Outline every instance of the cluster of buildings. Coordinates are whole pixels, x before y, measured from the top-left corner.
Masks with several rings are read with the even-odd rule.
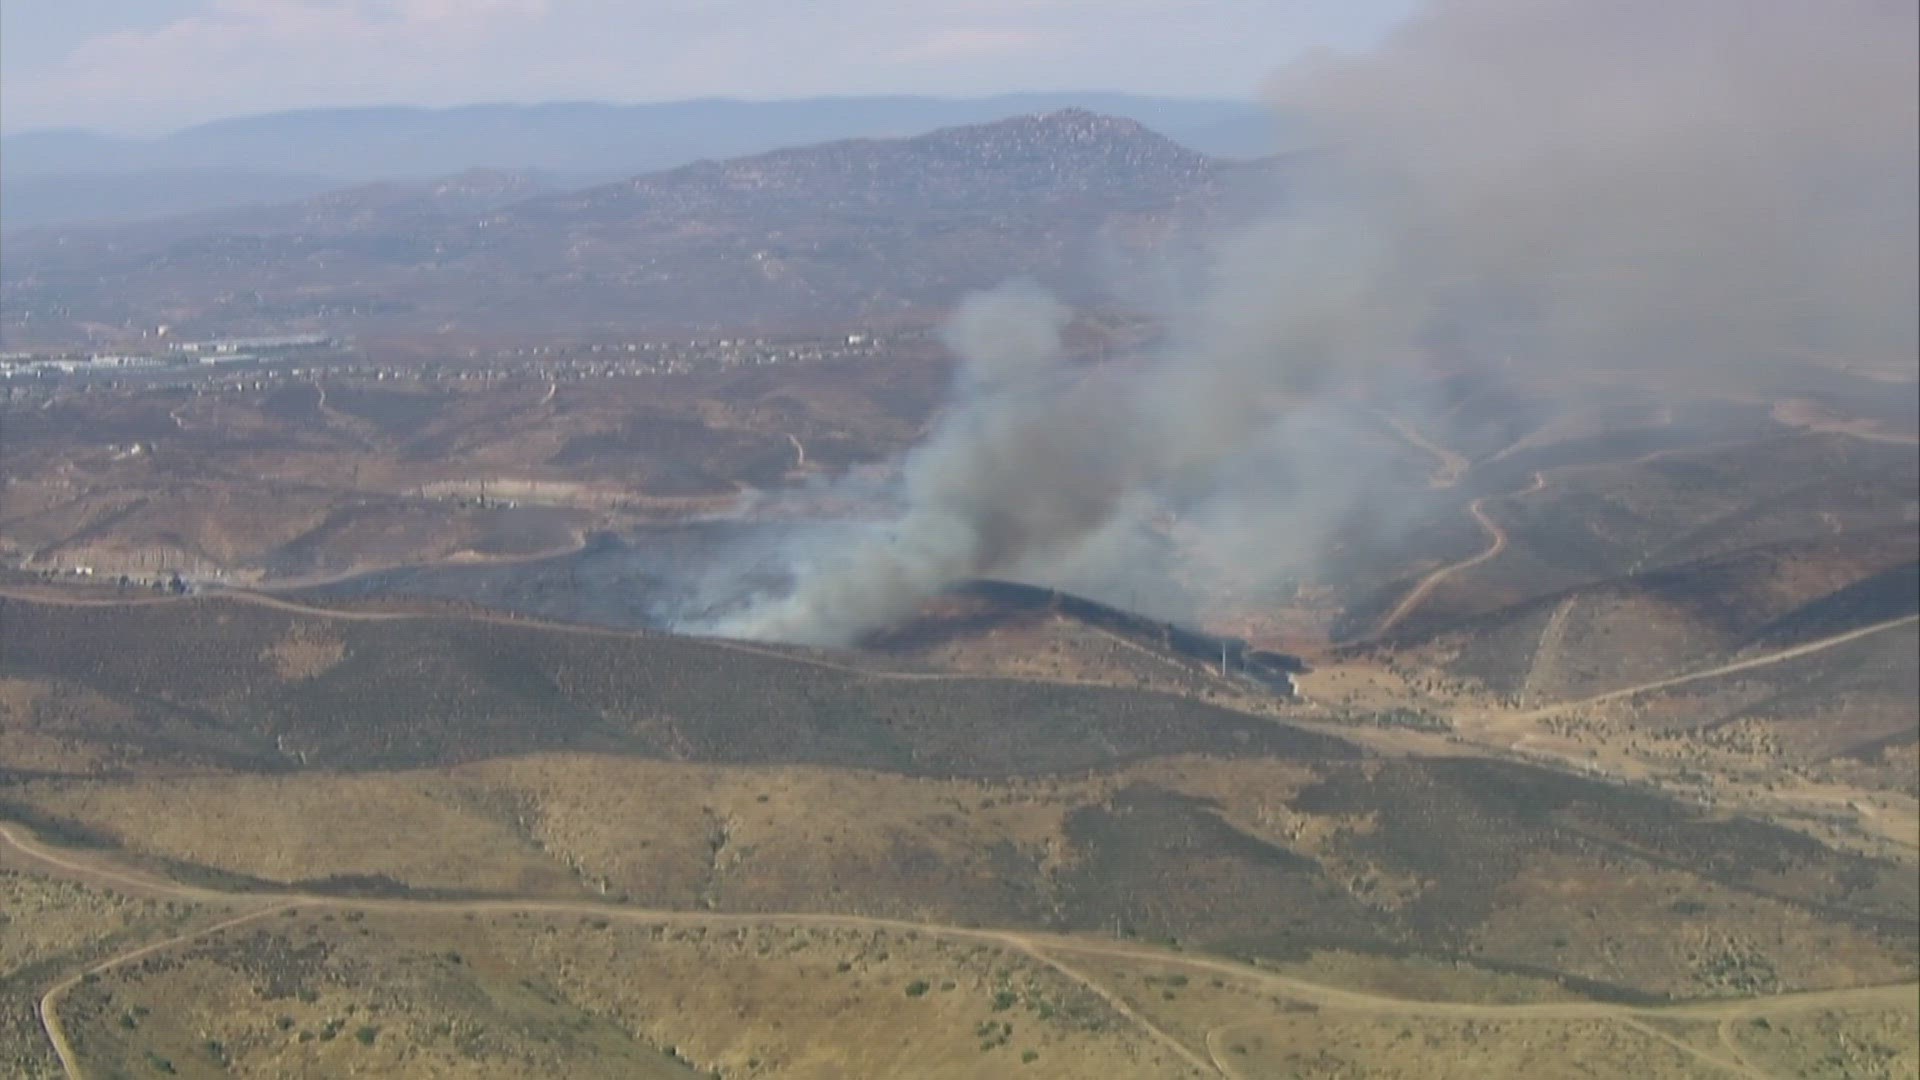
[[[194,364],[205,365],[235,364],[260,359],[265,355],[335,347],[338,343],[323,334],[304,334],[214,339],[206,341],[171,343],[165,353],[86,354],[19,352],[0,353],[0,378],[8,379],[59,374],[78,375],[176,368]]]
[[[99,354],[84,356],[46,356],[28,353],[0,353],[0,379],[56,373],[68,374],[113,371],[142,368],[155,368],[171,364],[172,360],[147,355]]]
[[[231,356],[244,353],[274,352],[298,349],[327,348],[338,344],[323,333],[222,338],[205,341],[171,343],[169,349],[174,352],[192,354],[204,358],[212,356]]]
[[[884,347],[880,338],[867,331],[826,336],[802,338],[730,338],[602,344],[561,344],[530,346],[500,350],[491,358],[509,362],[540,361],[542,372],[552,377],[569,377],[676,374],[787,364],[800,364],[875,355]],[[919,331],[907,331],[895,337],[919,336]]]

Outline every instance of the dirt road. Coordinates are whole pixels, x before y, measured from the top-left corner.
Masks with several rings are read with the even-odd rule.
[[[56,984],[40,1000],[40,1021],[68,1076],[76,1080],[84,1074],[59,1016],[60,1001],[80,981],[188,942],[292,908],[319,908],[405,915],[529,914],[584,915],[642,923],[688,926],[780,925],[862,930],[911,931],[1005,947],[1028,955],[1097,995],[1150,1038],[1202,1075],[1234,1076],[1215,1052],[1212,1032],[1199,1050],[1189,1047],[1140,1014],[1124,996],[1061,957],[1074,955],[1145,962],[1231,977],[1297,1001],[1350,1012],[1468,1020],[1545,1019],[1615,1021],[1639,1027],[1639,1018],[1669,1016],[1730,1020],[1755,1014],[1853,1007],[1913,1008],[1920,985],[1913,983],[1638,1008],[1583,1000],[1501,1004],[1415,1000],[1310,982],[1228,959],[1182,953],[1105,939],[1035,931],[962,927],[865,916],[816,913],[736,913],[633,908],[605,903],[528,898],[466,901],[344,898],[287,892],[227,892],[182,884],[113,862],[98,853],[62,851],[33,838],[20,826],[0,822],[0,844],[26,860],[62,876],[200,903],[259,903],[253,910],[104,959]],[[1675,1041],[1674,1045],[1717,1067],[1750,1076],[1762,1075],[1752,1069]]]
[[[1380,417],[1407,443],[1433,456],[1436,460],[1436,469],[1429,479],[1430,486],[1434,488],[1449,488],[1455,486],[1471,467],[1469,460],[1462,454],[1435,444],[1408,421],[1381,411]]]
[[[1455,574],[1472,568],[1500,555],[1507,548],[1508,538],[1503,527],[1485,512],[1485,504],[1490,496],[1482,496],[1469,504],[1468,511],[1489,537],[1489,546],[1473,556],[1438,568],[1424,577],[1388,614],[1374,629],[1375,638],[1384,635],[1416,609],[1442,581]],[[1535,471],[1532,486],[1505,497],[1530,495],[1543,489],[1545,485],[1544,473]]]
[[[40,999],[38,1006],[40,1022],[67,1076],[78,1080],[83,1074],[71,1041],[64,1028],[57,1020],[57,1012],[60,1002],[70,990],[90,975],[94,976],[199,938],[250,922],[285,909],[291,904],[279,904],[260,908],[206,927],[177,935],[116,956],[72,975],[49,989]]]
[[[1701,680],[1724,676],[1775,664],[1822,651],[1892,628],[1920,621],[1920,616],[1909,615],[1860,628],[1786,649],[1685,674],[1639,684],[1572,701],[1562,702],[1514,715],[1514,719],[1532,721],[1586,707],[1624,699]]]

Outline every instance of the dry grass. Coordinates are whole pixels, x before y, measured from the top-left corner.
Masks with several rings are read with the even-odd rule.
[[[1559,664],[1530,682],[1527,695],[1495,694],[1445,671],[1453,655],[1444,647],[1332,660],[1298,679],[1310,715],[1341,722],[1355,740],[1388,753],[1443,754],[1486,752],[1655,786],[1684,800],[1708,803],[1806,833],[1830,845],[1908,864],[1920,858],[1920,787],[1915,784],[1916,743],[1897,740],[1864,757],[1839,753],[1836,748],[1913,725],[1911,698],[1895,683],[1842,687],[1828,695],[1820,712],[1782,711],[1743,716],[1740,711],[1821,684],[1835,671],[1888,669],[1911,663],[1914,630],[1897,626],[1826,652],[1541,716],[1532,707],[1551,705],[1565,687]],[[1453,726],[1445,735],[1366,727],[1368,717],[1397,710],[1445,717]]]
[[[194,906],[180,901],[131,897],[121,893],[0,867],[0,985],[30,968],[73,957],[104,942],[132,940],[157,929],[174,926],[194,914]]]
[[[0,1075],[30,1080],[64,1075],[39,1022],[37,1007],[42,991],[85,964],[175,931],[202,915],[197,905],[179,901],[141,898],[0,866]]]
[[[1300,794],[1317,779],[1313,766],[1276,760],[1158,759],[1112,773],[1020,780],[955,780],[817,767],[721,767],[580,754],[542,754],[436,770],[374,774],[38,782],[15,789],[37,812],[116,837],[128,851],[286,883],[348,877],[389,879],[393,887],[526,897],[597,897],[652,908],[848,912],[929,922],[1043,925],[1060,916],[1082,919],[1099,902],[1074,883],[1101,847],[1076,825],[1127,792],[1156,791],[1197,803],[1247,840],[1317,862],[1334,894],[1327,912],[1364,905],[1386,918],[1408,918],[1437,888],[1395,846],[1382,813],[1300,810]],[[1485,912],[1460,915],[1464,954],[1494,966],[1534,965],[1645,992],[1686,997],[1897,981],[1911,975],[1905,951],[1847,922],[1686,873],[1544,849],[1518,853],[1516,867],[1484,883]],[[1343,953],[1318,956],[1300,969],[1311,978],[1417,996],[1468,994],[1479,1000],[1517,1000],[1549,992],[1536,980],[1478,972],[1469,990],[1465,974],[1428,962],[1371,961]],[[1194,862],[1189,877],[1157,883],[1170,910],[1188,912],[1173,933],[1205,933],[1209,863]],[[1820,884],[1781,882],[1791,896]],[[1480,897],[1441,890],[1471,907]]]
[[[986,855],[1002,843],[1044,858],[1062,851],[1065,813],[1119,786],[1122,778],[976,782],[810,767],[713,767],[558,753],[497,761],[447,770],[344,776],[226,777],[114,782],[41,782],[23,790],[40,811],[114,834],[132,852],[181,860],[278,881],[384,874],[413,887],[554,896],[594,893],[678,905],[695,896],[751,908],[825,904],[842,887],[899,876],[891,860],[907,848],[933,851],[983,880],[993,872]]]
[[[277,881],[293,882],[345,875],[384,875],[417,888],[546,895],[577,895],[584,891],[577,878],[506,824],[471,810],[436,777],[372,776],[209,777],[115,783],[63,783],[36,786],[30,798],[45,811],[112,834],[132,853],[170,858]]]
[[[457,778],[536,808],[528,826],[541,846],[610,893],[649,898],[700,896],[708,902],[750,908],[834,905],[831,897],[868,882],[900,878],[896,857],[903,850],[935,851],[952,872],[984,886],[994,871],[987,856],[998,844],[1040,854],[1060,847],[1064,813],[1111,781],[1082,783],[1047,781],[980,782],[922,779],[862,771],[801,767],[721,768],[571,755],[545,755],[456,769]],[[917,914],[903,907],[888,914]]]
[[[660,930],[615,927],[594,935],[520,936],[525,961],[556,972],[571,996],[603,1002],[616,1016],[632,1017],[650,1039],[683,1047],[698,1063],[740,1075],[984,1077],[1016,1075],[1025,1054],[1035,1054],[1035,1076],[1179,1076],[1169,1055],[1082,987],[1028,956],[914,933],[770,928]]]
[[[1592,1015],[1451,1015],[1413,1005],[1403,1011],[1380,1001],[1350,1006],[1312,1004],[1277,992],[1251,977],[1195,971],[1178,963],[1089,958],[1080,967],[1117,991],[1133,1009],[1185,1043],[1204,1049],[1226,1077],[1275,1077],[1369,1078],[1623,1076],[1669,1078],[1731,1075],[1735,1059],[1718,1038],[1722,1018],[1593,1011]],[[1422,989],[1428,999],[1465,1000],[1485,996],[1573,1001],[1549,986],[1526,987],[1521,980],[1496,981],[1478,972],[1378,960],[1355,965],[1351,957],[1331,955],[1315,960],[1322,971],[1371,969],[1371,977]],[[1800,1049],[1816,1055],[1832,1045],[1821,1032]]]
[[[1168,1052],[1078,984],[1028,956],[982,945],[960,944],[920,934],[753,926],[672,928],[586,918],[393,916],[301,912],[228,931],[178,951],[164,963],[116,970],[76,991],[66,1011],[91,1065],[136,1071],[162,1059],[180,1075],[542,1076],[687,1077],[718,1071],[732,1077],[1164,1077],[1181,1075]]]
[[[1909,1076],[1917,1054],[1912,1009],[1881,993],[1844,1007],[1832,996],[1686,1009],[1631,1011],[1587,1002],[1549,983],[1450,965],[1329,951],[1303,962],[1255,967],[1038,937],[1025,947],[930,929],[838,926],[727,916],[659,916],[613,908],[561,914],[497,908],[370,910],[347,903],[309,902],[190,940],[79,982],[61,1003],[58,1016],[92,1073],[231,1075],[750,1077],[1164,1077],[1194,1074],[1180,1050],[1230,1076],[1710,1075],[1756,1069],[1816,1076]],[[140,904],[94,890],[0,871],[0,899],[33,917],[24,937],[0,920],[0,945],[55,936],[102,945],[101,922]],[[111,954],[97,948],[67,955],[27,981],[15,1007],[78,963]],[[22,1039],[18,1074],[52,1074]],[[130,926],[120,952],[159,933],[150,923]],[[83,913],[80,922],[48,922],[46,912]],[[190,910],[144,904],[182,921]],[[1172,763],[1167,780],[1199,763]]]
[[[1891,1080],[1920,1074],[1920,1037],[1916,1036],[1916,1019],[1910,1012],[1890,1010],[1822,1010],[1803,1013],[1765,1013],[1724,1025],[1725,1035],[1753,1065],[1770,1074],[1837,1080]]]
[[[309,623],[298,623],[281,639],[268,648],[266,655],[272,662],[277,673],[284,679],[306,679],[322,674],[339,663],[346,656],[346,644],[339,635]]]
[[[1463,964],[1418,957],[1394,958],[1336,950],[1318,951],[1304,961],[1270,964],[1265,967],[1309,982],[1356,989],[1392,997],[1434,1001],[1454,1001],[1493,1004],[1580,1000],[1579,996],[1552,980],[1477,968]]]
[[[1681,998],[1777,992],[1796,987],[1886,984],[1911,977],[1911,969],[1870,933],[1835,922],[1824,922],[1788,904],[1729,890],[1702,891],[1697,881],[1681,873],[1647,869],[1606,873],[1563,859],[1540,855],[1497,895],[1498,912],[1475,936],[1475,946],[1487,956],[1546,965],[1612,983]]]
[[[35,680],[0,678],[0,760],[9,768],[25,771],[84,774],[130,764],[141,755],[115,747],[113,738],[99,738],[101,734],[130,737],[142,726],[137,711],[92,691]],[[83,729],[94,737],[75,738]]]
[[[1376,1080],[1480,1080],[1485,1077],[1557,1077],[1628,1076],[1650,1080],[1724,1075],[1720,1070],[1654,1036],[1613,1020],[1564,1020],[1460,1021],[1324,1014],[1283,1014],[1275,1019],[1223,1026],[1215,1035],[1224,1065],[1237,1077],[1341,1078],[1362,1076]]]

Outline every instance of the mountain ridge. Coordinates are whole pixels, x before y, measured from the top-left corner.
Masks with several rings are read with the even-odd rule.
[[[584,185],[709,159],[728,159],[787,146],[865,137],[905,137],[941,128],[1075,106],[1131,118],[1216,157],[1257,157],[1273,151],[1279,129],[1265,109],[1250,102],[1186,100],[1097,93],[1004,95],[990,98],[860,97],[758,102],[713,99],[634,105],[575,103],[458,106],[444,109],[386,106],[288,111],[222,119],[146,140],[68,129],[23,132],[0,137],[0,176],[5,182],[4,220],[7,227],[114,219],[294,198],[319,190],[381,180],[418,180],[477,167],[544,171]],[[224,172],[245,172],[253,181],[229,193],[207,190],[208,178]]]
[[[25,229],[12,233],[5,283],[24,321],[41,291],[78,317],[90,302],[153,309],[148,318],[204,335],[255,330],[231,300],[244,287],[248,305],[278,309],[273,327],[314,325],[330,294],[379,290],[384,331],[411,332],[428,325],[495,336],[598,326],[609,334],[777,324],[835,324],[939,309],[965,291],[1017,276],[1030,277],[1076,301],[1098,303],[1142,254],[1192,236],[1256,169],[1200,154],[1132,119],[1066,108],[893,139],[841,140],[693,164],[564,193],[534,194],[542,179],[489,169],[402,190],[378,186],[330,192],[281,206],[122,226]],[[368,326],[327,326],[329,332],[364,332]]]

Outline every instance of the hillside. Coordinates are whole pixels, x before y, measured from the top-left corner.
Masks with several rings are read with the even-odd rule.
[[[311,324],[325,312],[334,331],[393,334],[416,330],[528,340],[548,331],[579,337],[895,318],[945,304],[960,292],[1015,276],[1033,277],[1078,300],[1097,300],[1115,285],[1100,274],[1197,227],[1208,205],[1247,183],[1240,172],[1178,145],[1133,121],[1070,109],[896,139],[858,139],[693,165],[569,194],[507,200],[499,189],[453,197],[441,188],[375,199],[366,192],[316,197],[285,208],[220,213],[145,225],[27,230],[12,235],[4,271],[11,341],[53,340],[79,322],[165,322],[196,336]]]
[[[1443,958],[1623,998],[1842,984],[1909,974],[1915,957],[1913,880],[1900,865],[1656,794],[1513,762],[1421,756],[1382,760],[1341,739],[1163,694],[1008,679],[849,669],[824,656],[780,655],[657,636],[587,632],[476,618],[304,614],[229,598],[84,607],[7,601],[0,816],[224,887],[406,896],[596,895],[673,908],[838,911],[1123,933],[1234,954],[1298,961],[1329,949]],[[1585,919],[1570,919],[1566,895],[1592,896]],[[420,829],[458,842],[422,847]],[[1817,932],[1830,949],[1801,948]]]
[[[1850,537],[1835,543],[1758,544],[1734,553],[1681,562],[1649,573],[1625,575],[1550,593],[1479,615],[1455,620],[1434,616],[1410,623],[1390,641],[1397,648],[1445,651],[1453,668],[1499,693],[1524,693],[1537,700],[1578,698],[1757,652],[1781,649],[1920,612],[1920,593],[1913,585],[1910,530],[1892,529]]]
[[[0,669],[45,689],[29,693],[34,724],[14,730],[17,768],[57,771],[175,767],[259,769],[396,767],[451,763],[542,750],[587,750],[708,762],[808,762],[942,775],[1005,775],[1106,767],[1155,755],[1245,750],[1314,758],[1356,756],[1350,745],[1162,693],[912,672],[888,678],[761,650],[666,636],[540,629],[498,620],[388,618],[327,620],[244,602],[213,598],[94,608],[0,602],[10,644]],[[139,650],[121,651],[114,642],[141,642]]]
[[[223,119],[151,139],[119,138],[78,131],[23,132],[0,139],[0,179],[6,228],[132,218],[287,200],[315,191],[378,182],[410,181],[477,168],[539,171],[591,180],[677,167],[698,160],[757,154],[777,147],[852,138],[893,137],[1066,107],[1090,108],[1145,123],[1209,154],[1249,158],[1273,152],[1278,124],[1266,109],[1250,102],[1177,100],[1117,94],[1017,94],[970,99],[895,96],[776,101],[707,100],[628,105],[585,103],[468,106],[444,109],[389,107],[311,109]]]
[[[1213,161],[1130,120],[1068,109],[899,139],[862,139],[785,149],[723,162],[705,162],[516,207],[506,217],[542,218],[543,211],[562,219],[600,215],[621,219],[642,212],[771,212],[784,209],[839,211],[885,207],[923,210],[994,209],[1026,200],[1162,204],[1192,192],[1214,178]]]

